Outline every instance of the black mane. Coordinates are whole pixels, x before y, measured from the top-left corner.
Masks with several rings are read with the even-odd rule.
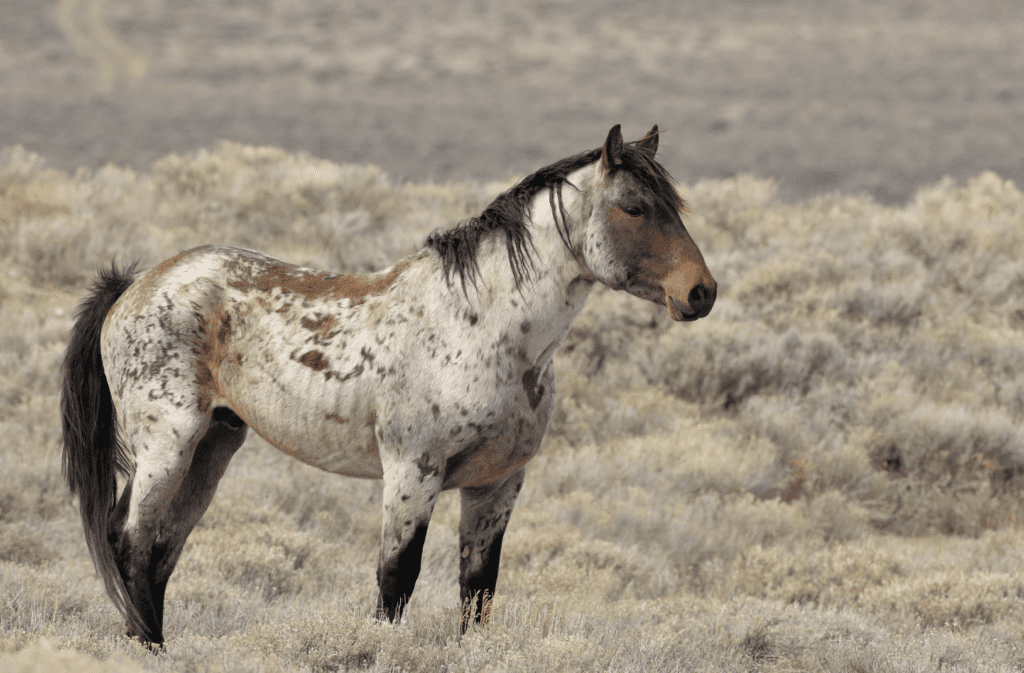
[[[520,290],[523,280],[528,278],[533,261],[530,252],[532,245],[528,224],[530,202],[543,189],[551,189],[550,204],[557,228],[567,248],[575,253],[569,239],[561,193],[563,185],[568,183],[567,175],[600,159],[602,150],[598,148],[553,163],[524,178],[514,186],[497,197],[479,215],[463,221],[451,229],[434,231],[426,238],[425,247],[434,249],[441,258],[446,281],[450,283],[452,271],[458,274],[464,294],[467,280],[475,286],[479,270],[477,259],[480,241],[498,230],[505,234],[507,253],[516,288]],[[671,209],[685,209],[685,202],[675,189],[671,175],[654,159],[653,154],[630,143],[623,146],[622,163],[615,166],[615,170],[628,170]]]

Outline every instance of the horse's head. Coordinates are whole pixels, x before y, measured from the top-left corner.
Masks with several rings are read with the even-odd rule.
[[[680,216],[685,204],[674,187],[668,173],[655,159],[659,133],[657,125],[641,140],[633,144],[624,145],[619,124],[610,130],[603,147],[600,162],[596,165],[595,189],[591,197],[592,210],[579,246],[580,258],[595,279],[616,290],[624,290],[638,297],[666,305],[673,320],[691,321],[707,316],[715,302],[717,286],[699,250],[684,226]]]

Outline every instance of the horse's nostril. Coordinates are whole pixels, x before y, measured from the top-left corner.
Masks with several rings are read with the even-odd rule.
[[[692,310],[698,313],[705,315],[709,312],[714,303],[716,295],[716,289],[710,289],[704,285],[698,284],[692,288],[688,295],[688,302]]]

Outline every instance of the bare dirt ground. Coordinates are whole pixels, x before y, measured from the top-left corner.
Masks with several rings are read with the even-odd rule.
[[[961,181],[986,169],[1024,184],[1024,4],[1011,0],[840,0],[823,4],[806,0],[706,0],[674,2],[452,0],[447,2],[294,0],[4,0],[0,26],[0,145],[23,144],[63,170],[115,161],[143,168],[169,152],[188,152],[223,139],[278,146],[339,162],[375,163],[401,180],[495,178],[528,172],[550,161],[597,145],[612,124],[622,121],[627,137],[638,137],[656,121],[665,131],[663,161],[683,183],[747,172],[779,180],[784,198],[800,198],[828,191],[869,192],[882,203],[901,204],[919,187],[949,174]]]

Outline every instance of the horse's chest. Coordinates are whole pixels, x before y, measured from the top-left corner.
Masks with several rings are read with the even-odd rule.
[[[423,444],[441,448],[444,464],[444,488],[481,486],[496,483],[525,464],[536,454],[547,428],[553,406],[554,393],[553,376],[549,371],[542,381],[528,378],[527,385],[507,388],[504,395],[496,397],[470,411],[466,407],[455,404],[451,415],[440,414],[432,436]]]

